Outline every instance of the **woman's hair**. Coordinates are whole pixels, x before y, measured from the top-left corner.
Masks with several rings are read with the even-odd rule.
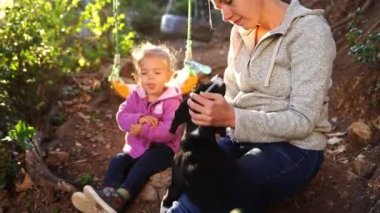
[[[170,71],[174,71],[175,69],[176,60],[174,56],[174,53],[166,46],[161,44],[159,45],[155,45],[149,42],[144,42],[138,46],[134,48],[133,47],[132,53],[133,63],[135,67],[136,70],[139,71],[139,64],[143,58],[151,56],[156,56],[164,58],[168,62],[170,70]]]

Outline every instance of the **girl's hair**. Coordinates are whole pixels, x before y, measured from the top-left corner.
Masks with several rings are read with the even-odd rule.
[[[135,67],[136,70],[139,71],[139,64],[144,57],[152,56],[156,56],[164,58],[168,62],[170,70],[170,71],[174,71],[175,69],[176,60],[174,56],[174,54],[167,46],[160,44],[162,45],[155,45],[149,42],[145,42],[134,48],[133,47],[132,53],[133,63]]]

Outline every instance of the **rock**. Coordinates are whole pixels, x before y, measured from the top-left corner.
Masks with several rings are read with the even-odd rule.
[[[111,110],[107,110],[105,117],[110,120],[112,119],[115,113]]]
[[[85,113],[79,112],[77,114],[81,119],[87,123],[88,123],[92,122],[89,120],[92,118],[88,115],[83,114]]]
[[[110,149],[111,147],[111,143],[110,142],[106,144],[105,147],[106,149]]]
[[[100,135],[98,135],[95,137],[95,141],[102,143],[105,143],[106,140],[105,140],[104,136]]]
[[[161,188],[158,190],[158,194],[160,201],[163,199],[167,192],[167,188]]]
[[[370,127],[366,124],[360,121],[352,123],[349,129],[360,138],[365,141],[369,141],[369,140],[371,137],[371,131]]]
[[[380,192],[380,176],[375,176],[377,175],[373,176],[377,178],[373,178],[368,184],[368,186],[370,190],[371,191],[375,193],[378,192]]]
[[[140,209],[141,211],[141,206],[144,206],[144,204],[149,203],[153,203],[156,208],[159,208],[161,201],[167,190],[171,182],[171,168],[169,168],[165,170],[157,173],[151,176],[149,180],[145,185],[142,190],[132,204],[128,207],[128,211],[126,212],[141,212],[139,211],[135,211],[136,209]],[[157,210],[153,212],[155,212],[159,209],[155,209]]]
[[[146,201],[159,201],[159,197],[158,193],[154,187],[150,184],[148,182],[148,185],[147,183],[139,194],[139,199]]]
[[[346,172],[347,174],[346,178],[347,176],[347,181],[350,181],[357,180],[359,177],[351,171],[349,170]]]
[[[370,127],[366,124],[362,122],[358,121],[360,122],[355,122],[350,125],[348,135],[345,141],[347,142],[348,146],[347,148],[348,152],[359,153],[363,150],[362,149],[371,143],[372,133]]]
[[[84,146],[80,143],[78,142],[75,142],[75,146],[80,147],[80,148]]]
[[[170,167],[169,169],[163,171],[159,173],[154,174],[150,179],[150,181],[151,185],[155,188],[164,188],[169,185],[169,183],[171,180],[171,175],[172,171]]]
[[[344,190],[345,191],[340,192],[340,199],[345,199],[349,197],[349,193],[348,192]]]
[[[372,123],[379,131],[380,129],[380,116],[378,116]]]
[[[370,178],[373,174],[375,170],[376,166],[376,164],[374,163],[370,163],[362,153],[355,158],[351,164],[354,173],[360,177],[365,178]]]
[[[44,162],[49,166],[58,166],[62,165],[66,162],[67,162],[69,158],[69,154],[68,152],[58,151],[51,151],[49,152],[48,152],[46,161]]]

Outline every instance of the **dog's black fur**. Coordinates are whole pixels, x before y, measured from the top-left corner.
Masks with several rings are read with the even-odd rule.
[[[247,186],[242,182],[239,168],[236,165],[217,144],[216,137],[216,133],[225,136],[225,128],[198,126],[193,123],[189,114],[189,108],[187,104],[188,97],[186,97],[175,112],[175,117],[171,126],[170,132],[174,133],[179,125],[186,123],[186,132],[184,140],[181,143],[181,151],[175,155],[172,178],[172,182],[169,188],[168,192],[163,201],[163,206],[167,208],[171,206],[173,201],[177,200],[184,191],[191,200],[205,212],[210,213],[220,213],[229,212],[233,209],[237,208],[248,213],[248,202],[244,201],[247,196],[245,187]],[[208,84],[199,86],[195,93],[207,90],[224,95],[225,91],[225,85],[216,85],[211,80]]]

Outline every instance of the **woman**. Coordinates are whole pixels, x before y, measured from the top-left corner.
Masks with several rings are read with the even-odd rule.
[[[228,127],[230,137],[221,139],[220,145],[246,172],[246,177],[249,181],[255,212],[259,212],[270,203],[287,198],[304,189],[316,175],[322,163],[326,141],[325,133],[331,129],[327,116],[327,94],[331,84],[331,72],[336,52],[335,43],[327,22],[322,16],[323,10],[311,10],[304,7],[297,0],[293,0],[288,4],[280,0],[211,0],[215,8],[221,11],[224,20],[234,25],[231,31],[228,65],[224,74],[224,80],[227,87],[225,96],[210,93],[192,94],[188,102],[193,122],[199,125]],[[192,203],[186,195],[182,195],[178,202],[175,202],[168,212],[203,212]]]

